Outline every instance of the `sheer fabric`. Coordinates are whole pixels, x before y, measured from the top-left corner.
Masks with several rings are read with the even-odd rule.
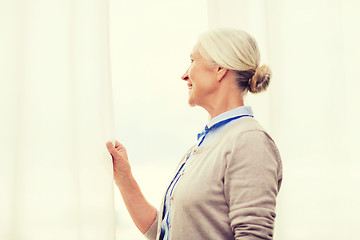
[[[358,144],[360,115],[359,110],[360,96],[358,92],[360,85],[360,75],[357,64],[360,54],[360,33],[356,24],[360,21],[359,13],[360,3],[354,0],[316,0],[295,1],[281,0],[228,0],[222,1],[208,0],[209,27],[235,27],[244,29],[253,35],[259,44],[263,63],[267,64],[273,69],[273,78],[267,93],[256,96],[248,95],[246,104],[252,106],[258,119],[273,136],[282,156],[284,167],[284,178],[279,197],[274,239],[353,239],[357,237],[355,229],[360,209],[358,203],[360,199],[360,191],[356,187],[360,182],[356,172],[360,170]]]
[[[33,240],[53,239],[68,240],[115,239],[114,220],[114,209],[111,159],[105,148],[105,142],[113,137],[113,116],[109,57],[108,2],[100,0],[82,1],[60,0],[0,1],[0,26],[1,30],[0,59],[0,112],[1,116],[0,155],[0,239]]]

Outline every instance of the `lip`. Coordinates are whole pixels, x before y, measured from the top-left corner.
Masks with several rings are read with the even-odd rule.
[[[191,90],[193,85],[190,83],[187,84],[189,90]]]

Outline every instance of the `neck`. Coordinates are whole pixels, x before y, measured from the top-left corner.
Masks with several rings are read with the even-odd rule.
[[[233,91],[221,91],[211,98],[212,100],[205,106],[202,108],[206,109],[212,119],[220,114],[228,111],[241,106],[244,106],[244,101],[242,96],[237,89]]]
[[[220,105],[211,109],[206,109],[208,112],[211,118],[212,119],[217,116],[223,113],[231,110],[241,106],[245,106],[244,105],[243,101],[242,103],[227,105]]]

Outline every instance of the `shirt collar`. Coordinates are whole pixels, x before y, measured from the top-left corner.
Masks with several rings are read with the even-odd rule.
[[[221,121],[238,116],[243,115],[253,115],[253,112],[251,107],[249,106],[241,106],[236,108],[225,112],[218,115],[212,119],[208,122],[207,127],[209,128],[215,124]]]

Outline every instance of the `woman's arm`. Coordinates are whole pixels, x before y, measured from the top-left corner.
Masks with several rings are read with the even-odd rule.
[[[240,135],[233,144],[231,152],[228,156],[227,167],[224,180],[225,194],[230,210],[229,216],[235,239],[253,240],[258,239],[264,239],[269,240],[273,239],[273,235],[275,216],[276,199],[279,189],[279,184],[281,180],[281,161],[275,145],[269,137],[263,131],[248,131]]]
[[[144,234],[146,233],[156,218],[157,210],[146,200],[141,191],[131,172],[131,169],[126,151],[123,145],[116,141],[115,146],[110,142],[106,142],[106,146],[113,159],[113,166],[114,180],[121,193],[123,200],[132,219],[135,224],[140,231]]]

